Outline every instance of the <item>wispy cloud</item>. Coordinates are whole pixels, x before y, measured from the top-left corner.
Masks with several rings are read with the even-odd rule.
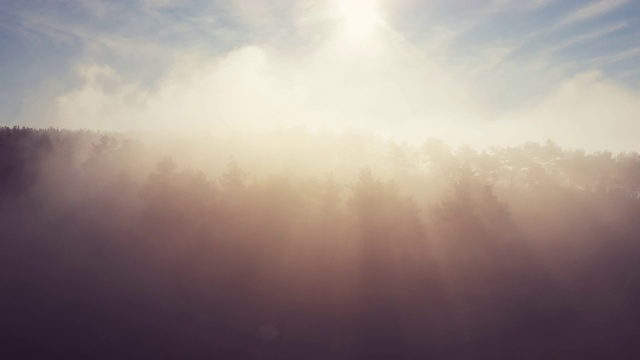
[[[529,11],[533,10],[537,10],[542,8],[552,3],[552,0],[532,0],[525,4],[525,9]]]
[[[597,57],[585,60],[584,62],[596,67],[602,66],[633,58],[640,56],[640,47],[636,47],[631,49],[616,53]]]
[[[562,27],[589,20],[602,16],[618,8],[628,2],[628,0],[601,0],[589,4],[576,10],[565,17],[557,24]]]
[[[481,16],[488,16],[503,13],[526,12],[538,10],[550,4],[551,4],[552,0],[494,0],[487,5],[487,6],[483,8]]]
[[[572,46],[583,43],[596,40],[602,37],[615,32],[624,28],[627,26],[625,23],[619,23],[600,29],[599,29],[580,35],[571,38],[546,49],[544,53],[546,56],[554,52],[572,47]]]

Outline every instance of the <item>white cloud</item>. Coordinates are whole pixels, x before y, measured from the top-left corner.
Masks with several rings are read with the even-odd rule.
[[[607,149],[613,151],[638,151],[637,135],[640,131],[640,94],[606,78],[600,72],[592,71],[580,74],[559,84],[556,89],[539,101],[510,113],[506,118],[495,124],[494,129],[500,132],[506,141],[518,143],[530,140],[543,141],[549,137],[564,146],[597,150]]]
[[[294,51],[283,51],[264,45],[245,46],[216,57],[207,57],[196,52],[177,56],[171,67],[151,88],[128,79],[110,67],[89,62],[77,70],[83,82],[81,86],[56,98],[57,126],[124,130],[129,129],[265,129],[283,123],[335,129],[360,128],[385,135],[417,142],[433,136],[457,143],[467,142],[474,145],[513,144],[531,140],[543,141],[550,137],[565,146],[618,150],[638,149],[633,135],[639,131],[640,95],[597,72],[591,72],[568,78],[562,68],[544,60],[521,62],[504,58],[510,48],[487,49],[482,55],[462,63],[452,64],[447,53],[415,47],[389,28],[379,28],[368,38],[356,43],[345,41],[335,32],[325,32],[323,40]],[[617,29],[616,25],[580,36],[559,44],[559,48],[595,38]],[[301,27],[325,27],[317,12],[308,15],[301,14]],[[526,105],[516,102],[507,110],[503,98],[518,95],[529,100]]]
[[[188,56],[177,62],[154,89],[145,89],[142,85],[126,82],[111,68],[90,66],[78,70],[85,83],[74,91],[59,97],[57,101],[59,126],[82,127],[93,126],[119,129],[156,127],[253,128],[270,127],[281,122],[333,128],[364,127],[374,131],[391,135],[415,134],[414,126],[418,126],[424,133],[435,132],[451,136],[452,124],[462,124],[482,116],[484,106],[473,98],[470,84],[440,60],[426,56],[391,34],[382,32],[376,41],[362,47],[333,39],[303,54],[283,54],[267,47],[251,46],[234,51],[221,58],[205,58],[198,56]]]

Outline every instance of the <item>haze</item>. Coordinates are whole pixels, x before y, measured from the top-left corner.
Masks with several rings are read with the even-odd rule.
[[[4,24],[0,27],[2,88],[0,102],[5,110],[0,121],[7,125],[124,130],[190,129],[258,131],[284,124],[341,131],[353,128],[401,141],[405,140],[418,144],[428,137],[438,137],[454,144],[468,143],[473,146],[516,145],[528,141],[552,140],[569,147],[618,151],[638,150],[634,134],[640,130],[637,119],[640,112],[638,59],[640,48],[637,3],[623,0],[575,1],[422,1],[412,0],[294,1],[280,0],[189,2],[147,1],[114,2],[80,1],[39,2],[5,1],[0,9]]]
[[[640,2],[628,0],[300,0],[219,0],[25,1],[5,0],[0,3],[0,317],[0,359],[640,359],[637,332],[640,321],[640,142]]]

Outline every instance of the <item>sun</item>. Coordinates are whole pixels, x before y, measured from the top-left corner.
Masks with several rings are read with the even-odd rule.
[[[381,23],[381,18],[377,0],[336,0],[337,7],[342,23],[344,35],[351,40],[361,40],[370,36]]]

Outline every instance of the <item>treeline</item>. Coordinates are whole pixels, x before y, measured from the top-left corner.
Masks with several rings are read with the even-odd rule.
[[[374,359],[474,358],[489,359],[637,358],[636,327],[640,320],[640,282],[636,275],[640,270],[640,158],[637,153],[617,154],[564,150],[552,142],[476,151],[466,145],[455,150],[432,138],[419,147],[387,142],[361,134],[310,133],[297,129],[280,129],[269,135],[158,137],[50,129],[0,128],[0,257],[2,293],[2,352],[6,358],[75,358]]]

